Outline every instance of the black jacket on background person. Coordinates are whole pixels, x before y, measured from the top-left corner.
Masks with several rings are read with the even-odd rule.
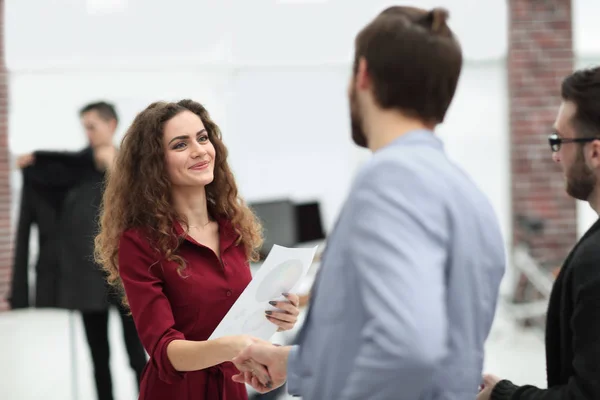
[[[102,272],[93,259],[93,242],[97,229],[97,218],[102,196],[104,173],[96,169],[91,147],[78,152],[35,152],[35,163],[23,170],[23,184],[17,229],[10,302],[12,309],[25,308],[30,306],[61,308],[84,311],[100,311],[108,308],[107,295],[108,289]],[[39,252],[36,264],[36,279],[35,302],[31,305],[29,300],[31,296],[28,282],[30,230],[34,224],[38,229]]]
[[[91,149],[87,149],[87,158],[90,162],[90,167],[84,168],[80,173],[79,182],[68,193],[65,199],[59,222],[60,248],[59,258],[61,269],[61,283],[65,289],[59,292],[59,303],[61,307],[83,311],[97,311],[106,310],[110,303],[116,304],[121,300],[116,296],[108,296],[110,289],[106,281],[106,276],[94,259],[94,239],[98,232],[99,228],[98,222],[103,193],[105,174],[97,169],[93,160],[93,154]]]
[[[554,284],[549,302],[546,325],[546,339],[547,389],[541,389],[530,385],[518,386],[507,380],[500,381],[493,390],[491,396],[491,400],[600,400],[600,220],[598,220],[579,241],[567,258]]]
[[[66,155],[57,157],[40,157],[37,163],[22,170],[22,185],[19,212],[16,235],[10,302],[12,309],[26,308],[32,305],[39,307],[58,307],[59,266],[58,259],[58,244],[56,232],[60,210],[68,189],[76,179],[73,175],[61,170],[67,159],[73,161],[74,157]],[[36,280],[35,301],[30,305],[31,296],[28,279],[30,260],[30,234],[32,225],[37,225],[38,237],[38,257],[35,264]],[[48,186],[49,181],[53,181],[53,186]],[[56,178],[64,180],[59,182]]]

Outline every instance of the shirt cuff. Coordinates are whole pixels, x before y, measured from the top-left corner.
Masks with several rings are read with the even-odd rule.
[[[287,385],[288,393],[293,396],[301,396],[302,378],[300,372],[299,346],[294,344],[291,348],[288,354],[287,369]]]
[[[187,373],[185,372],[176,370],[169,359],[167,351],[168,345],[175,340],[185,340],[184,334],[173,330],[166,335],[166,336],[162,338],[157,347],[158,347],[155,351],[157,354],[150,359],[155,365],[158,371],[159,379],[169,384],[172,384],[183,379]]]

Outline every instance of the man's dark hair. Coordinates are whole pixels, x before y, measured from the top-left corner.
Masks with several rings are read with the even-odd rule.
[[[112,120],[113,119],[118,122],[118,117],[115,109],[113,105],[107,102],[102,101],[88,104],[82,108],[79,113],[80,117],[84,114],[92,111],[96,111],[100,117],[106,121]]]
[[[564,101],[569,101],[575,104],[576,108],[576,112],[573,118],[573,122],[577,136],[583,137],[596,136],[600,136],[600,67],[584,69],[576,71],[569,75],[563,80],[561,88],[561,96]]]
[[[355,47],[354,72],[357,72],[359,60],[365,58],[369,75],[372,81],[374,97],[379,106],[385,109],[397,109],[407,115],[418,118],[427,123],[437,124],[443,121],[447,110],[453,98],[462,67],[462,53],[461,48],[453,33],[446,23],[448,12],[440,7],[429,11],[413,7],[394,6],[386,9],[381,13],[356,36]]]

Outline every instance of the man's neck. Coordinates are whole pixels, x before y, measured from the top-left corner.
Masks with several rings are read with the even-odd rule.
[[[373,110],[369,116],[365,116],[365,126],[364,128],[368,138],[369,149],[374,152],[388,145],[400,137],[411,131],[420,130],[433,130],[433,127],[429,126],[417,119],[413,118],[409,118],[397,111],[393,110]]]
[[[104,142],[93,144],[89,143],[91,144],[89,145],[92,149],[96,149],[106,147],[113,147],[115,146],[113,142],[111,141],[109,142]]]
[[[588,200],[588,203],[592,209],[596,212],[596,214],[600,215],[600,190],[598,190],[598,186],[596,186],[596,187],[590,196]]]

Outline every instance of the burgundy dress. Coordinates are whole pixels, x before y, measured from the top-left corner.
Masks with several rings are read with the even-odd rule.
[[[242,245],[236,246],[237,235],[229,222],[219,221],[220,248],[223,265],[212,250],[198,243],[188,235],[177,253],[187,261],[181,277],[177,271],[178,265],[173,262],[158,262],[159,256],[150,246],[148,240],[137,230],[127,230],[120,240],[119,259],[120,273],[138,333],[150,359],[143,372],[140,389],[140,400],[244,400],[248,398],[245,385],[233,382],[231,376],[237,373],[235,366],[229,362],[202,370],[189,372],[176,371],[167,357],[167,345],[175,339],[201,341],[208,338],[251,280],[251,272]],[[177,223],[174,230],[180,235],[184,230]]]

